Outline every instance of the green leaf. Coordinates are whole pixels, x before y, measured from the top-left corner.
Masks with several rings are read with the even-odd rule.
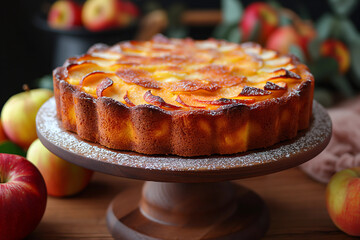
[[[227,40],[232,41],[230,42],[240,43],[241,39],[241,37],[242,37],[238,27],[235,27],[231,29],[230,30],[228,34]]]
[[[289,49],[289,52],[293,54],[297,57],[298,57],[301,62],[305,62],[305,56],[302,50],[299,46],[295,45],[291,45]]]
[[[239,28],[237,23],[220,23],[215,29],[213,33],[213,36],[218,39],[224,39],[229,40],[227,39],[230,31],[232,31],[233,28],[236,28],[239,32],[240,35],[240,28]]]
[[[221,3],[222,12],[223,20],[222,18],[223,23],[231,24],[236,23],[237,23],[240,21],[243,11],[243,7],[240,1],[238,0],[222,0]]]
[[[287,16],[289,15],[280,14],[279,23],[280,26],[292,25],[293,23],[292,19]]]
[[[330,78],[331,76],[340,74],[339,73],[339,67],[337,62],[335,59],[328,57],[320,57],[320,58],[312,62],[309,66],[311,72],[314,76],[316,82],[323,82]]]
[[[318,38],[316,38],[314,39],[310,42],[309,41],[308,47],[308,51],[310,54],[311,59],[314,60],[318,59],[320,56],[320,49],[321,43],[324,41]]]
[[[346,77],[342,75],[338,74],[336,75],[334,75],[330,76],[330,79],[334,87],[341,93],[345,96],[348,97],[353,97],[355,94],[355,92],[353,88]]]
[[[26,157],[26,153],[22,148],[10,141],[5,141],[0,144],[0,151],[1,153],[5,153],[19,155],[25,157]]]
[[[258,42],[260,37],[259,34],[260,36],[260,31],[261,25],[259,21],[257,21],[254,26],[251,32],[249,37],[249,41],[253,41]]]
[[[53,90],[53,79],[51,75],[46,75],[42,77],[35,80],[35,87],[38,88],[45,88]]]
[[[340,28],[342,33],[342,39],[343,39],[348,42],[355,41],[359,41],[360,37],[360,36],[354,24],[347,18],[341,18],[339,21]]]
[[[179,27],[171,27],[166,30],[166,35],[170,38],[186,38],[184,37],[188,36],[188,29],[186,27],[182,26],[177,26]]]
[[[352,10],[354,10],[355,7],[358,2],[358,0],[328,0],[329,4],[332,9],[336,14],[344,16],[349,15]]]
[[[328,38],[330,35],[335,23],[335,18],[334,16],[329,14],[325,14],[320,18],[316,24],[316,26],[318,37],[320,40],[324,40]]]
[[[350,52],[351,56],[351,69],[355,76],[354,79],[355,84],[359,87],[360,87],[360,38],[359,38],[355,41],[350,42],[349,47]]]

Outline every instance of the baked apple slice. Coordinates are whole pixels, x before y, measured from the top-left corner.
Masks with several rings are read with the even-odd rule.
[[[144,95],[143,97],[146,102],[162,108],[178,109],[181,108],[181,107],[171,104],[165,102],[164,99],[159,96],[153,95],[151,92],[151,90],[148,90]]]
[[[154,89],[159,89],[160,87],[159,83],[150,77],[148,72],[140,69],[120,69],[116,71],[116,75],[125,82],[135,84],[145,88]]]
[[[101,83],[97,86],[96,91],[96,93],[98,97],[102,97],[105,96],[104,92],[106,92],[104,91],[113,85],[113,81],[110,78],[106,77],[105,79],[101,81]]]
[[[195,108],[206,108],[202,106],[200,106],[190,105],[186,103],[181,99],[183,98],[179,96],[181,95],[178,95],[175,101],[182,105],[186,107]]]
[[[240,93],[239,96],[261,96],[270,95],[271,93],[271,92],[266,90],[254,87],[246,86],[245,86]]]
[[[227,98],[221,98],[211,101],[205,101],[194,99],[197,101],[208,104],[213,105],[222,105],[239,104],[251,104],[255,102],[255,99],[245,99]]]
[[[136,105],[132,102],[131,101],[128,96],[128,91],[126,91],[126,93],[123,98],[127,105],[132,106],[132,107]]]
[[[301,79],[301,77],[297,74],[293,72],[286,69],[282,69],[284,68],[280,69],[275,71],[271,74],[269,79],[268,80],[272,79],[281,78],[299,79]]]
[[[279,90],[287,90],[287,84],[284,82],[279,82],[276,84],[272,82],[268,82],[270,81],[266,82],[265,87],[264,85],[264,90],[274,91]]]

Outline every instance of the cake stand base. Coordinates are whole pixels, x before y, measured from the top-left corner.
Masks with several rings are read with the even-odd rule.
[[[115,197],[107,211],[107,222],[109,230],[113,237],[117,239],[140,239],[145,240],[164,239],[168,240],[211,239],[259,239],[265,234],[269,224],[269,216],[267,207],[261,198],[251,190],[229,182],[209,183],[176,183],[146,182],[143,187],[122,192]]]

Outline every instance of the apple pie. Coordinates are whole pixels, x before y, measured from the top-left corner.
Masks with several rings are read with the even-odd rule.
[[[314,79],[308,68],[292,55],[280,55],[276,51],[265,49],[255,43],[246,43],[238,44],[216,39],[201,40],[185,39],[170,39],[158,34],[151,41],[126,41],[110,46],[96,43],[86,54],[68,59],[63,66],[54,69],[53,76],[57,115],[64,129],[74,132],[82,139],[100,144],[112,149],[132,151],[144,154],[173,154],[185,157],[216,154],[232,154],[254,149],[267,147],[284,140],[294,138],[299,131],[309,127],[312,114]]]

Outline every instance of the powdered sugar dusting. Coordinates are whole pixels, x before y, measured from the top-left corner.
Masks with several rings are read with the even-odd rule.
[[[310,159],[322,151],[326,145],[331,134],[331,121],[325,109],[315,102],[313,108],[313,119],[309,130],[300,133],[296,139],[278,144],[270,148],[238,154],[228,155],[218,155],[201,157],[187,158],[175,156],[150,156],[136,153],[113,150],[79,139],[76,134],[63,130],[56,116],[55,100],[52,98],[41,107],[36,119],[38,135],[46,147],[61,157],[65,151],[70,162],[79,163],[78,159],[82,159],[80,165],[86,166],[88,160],[90,165],[103,166],[112,167],[111,173],[106,168],[94,167],[94,170],[98,170],[115,175],[124,176],[122,169],[127,168],[137,169],[141,171],[157,170],[157,172],[164,170],[176,172],[196,172],[200,174],[203,172],[216,172],[220,170],[225,170],[234,173],[244,171],[251,171],[259,167],[267,166],[269,169],[281,162],[283,169],[295,166]],[[266,169],[261,170],[266,173]]]

